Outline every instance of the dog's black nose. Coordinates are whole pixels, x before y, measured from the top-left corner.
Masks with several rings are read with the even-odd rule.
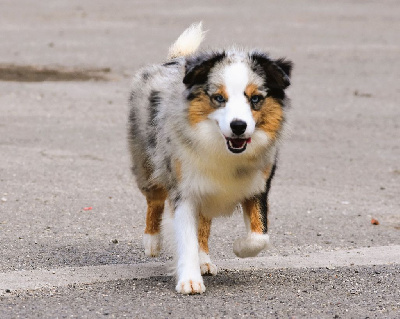
[[[231,128],[233,133],[239,136],[239,135],[243,134],[246,130],[247,126],[246,122],[245,122],[241,120],[235,120],[231,122],[230,125]]]

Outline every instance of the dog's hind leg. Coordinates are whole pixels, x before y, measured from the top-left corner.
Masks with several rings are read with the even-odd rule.
[[[268,214],[269,210],[268,199],[268,193],[271,185],[271,181],[275,172],[276,166],[275,164],[265,171],[267,178],[265,191],[246,200],[242,204],[245,223],[248,232],[247,236],[236,239],[233,247],[234,253],[239,257],[243,258],[255,256],[268,246],[269,242],[268,227]]]
[[[217,267],[211,261],[209,254],[208,240],[210,235],[211,223],[211,219],[207,218],[200,214],[199,218],[198,229],[199,253],[200,269],[202,275],[217,275]]]
[[[161,247],[160,227],[162,216],[164,210],[164,206],[167,195],[167,193],[163,187],[154,186],[143,192],[145,194],[147,202],[146,225],[143,237],[143,242],[145,250],[145,255],[148,256],[154,257],[159,255]]]

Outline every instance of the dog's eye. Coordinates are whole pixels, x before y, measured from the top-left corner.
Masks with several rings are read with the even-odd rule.
[[[221,103],[222,103],[226,102],[225,98],[221,95],[219,94],[217,94],[213,96],[213,98],[216,102]]]
[[[256,104],[262,100],[262,96],[258,95],[253,95],[250,100],[252,102],[250,103]]]

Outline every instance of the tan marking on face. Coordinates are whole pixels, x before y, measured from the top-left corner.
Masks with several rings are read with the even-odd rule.
[[[198,230],[198,238],[199,246],[201,250],[208,254],[209,253],[208,240],[210,234],[211,224],[211,219],[204,217],[201,213],[199,217]]]
[[[223,96],[225,100],[228,100],[228,94],[224,85],[220,85],[218,88],[218,90],[212,95],[216,95],[219,94]]]
[[[245,95],[249,98],[254,95],[255,95],[259,94],[258,87],[258,86],[254,84],[251,84],[247,85],[247,86],[245,90]]]
[[[188,116],[190,125],[193,126],[207,119],[209,114],[213,112],[215,109],[211,104],[210,98],[204,93],[199,94],[195,99],[190,102]]]
[[[189,106],[188,117],[190,125],[194,126],[202,121],[206,120],[208,118],[209,114],[215,111],[217,105],[213,105],[213,102],[209,99],[211,98],[202,91],[197,97],[190,102]],[[228,97],[224,86],[220,86],[214,94],[221,94],[227,101]]]
[[[268,134],[271,139],[275,140],[280,129],[281,129],[283,120],[283,112],[281,104],[275,99],[271,97],[267,97],[263,102],[260,110],[256,111],[252,110],[253,117],[256,122],[256,127],[262,129]]]
[[[246,199],[243,204],[243,208],[246,215],[247,214],[250,220],[250,228],[252,232],[259,233],[263,234],[263,224],[262,224],[260,208],[255,198],[250,198],[252,199]]]
[[[159,186],[155,186],[145,191],[146,201],[147,199],[147,204],[146,223],[145,234],[158,234],[160,231],[161,218],[164,210],[164,203],[167,197],[167,191],[163,187]]]

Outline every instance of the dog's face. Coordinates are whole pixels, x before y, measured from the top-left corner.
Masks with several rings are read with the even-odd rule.
[[[283,110],[285,94],[284,90],[290,85],[291,62],[283,60],[272,60],[265,54],[256,52],[247,54],[241,52],[232,54],[223,52],[188,58],[186,64],[186,73],[183,81],[188,89],[187,99],[189,100],[189,107],[188,111],[190,124],[194,126],[205,121],[209,124],[219,126],[220,138],[224,138],[228,151],[236,154],[243,153],[255,137],[271,140],[275,139],[283,124]]]

